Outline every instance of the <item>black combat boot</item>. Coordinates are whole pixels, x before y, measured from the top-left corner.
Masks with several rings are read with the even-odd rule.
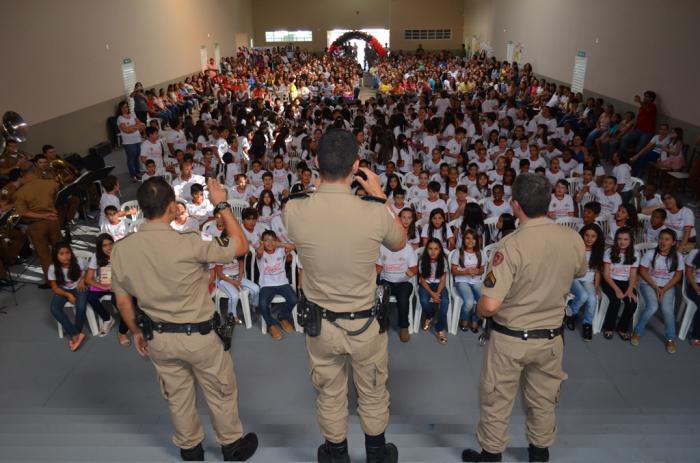
[[[384,433],[376,436],[370,436],[365,433],[366,463],[398,463],[398,449],[394,444],[386,443]]]
[[[588,342],[592,341],[592,325],[588,324],[584,324],[582,328],[582,334],[584,342]]]
[[[204,450],[201,443],[189,449],[180,449],[180,454],[183,461],[204,461]]]
[[[529,462],[549,462],[549,452],[547,447],[542,448],[534,446],[533,444],[529,444],[528,452],[529,456]]]
[[[256,452],[258,445],[258,439],[256,433],[249,433],[232,443],[222,446],[222,452],[224,461],[246,461]]]
[[[347,439],[340,443],[333,443],[326,440],[326,442],[320,446],[319,445],[317,456],[318,463],[350,463],[350,459],[348,454]]]
[[[491,453],[484,450],[480,452],[472,449],[465,449],[462,453],[462,462],[502,462],[502,453]]]

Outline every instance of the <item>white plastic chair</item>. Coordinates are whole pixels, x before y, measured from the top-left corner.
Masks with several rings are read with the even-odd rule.
[[[645,236],[645,228],[646,224],[650,221],[650,215],[640,213],[637,214],[638,222],[638,226],[635,238],[635,242],[639,243],[644,241]]]
[[[582,177],[568,177],[570,178],[565,178],[569,185],[568,192],[569,190],[569,195],[573,196],[578,193],[582,184]]]
[[[239,223],[242,223],[242,211],[250,206],[248,202],[244,200],[238,199],[231,199],[227,201],[231,207],[234,216],[235,216]]]
[[[609,300],[605,293],[601,292],[601,296],[599,300],[597,305],[597,309],[592,322],[593,334],[597,334],[601,332],[604,321],[609,305]]]
[[[574,231],[578,231],[584,221],[580,218],[576,217],[560,217],[555,220],[555,223],[573,229]]]
[[[132,220],[135,220],[143,217],[142,212],[140,208],[137,200],[133,200],[124,202],[119,206],[122,211],[125,211],[129,209],[134,208],[138,211],[136,217],[130,216],[126,216],[128,217]]]
[[[635,177],[631,177],[632,187],[632,191],[634,195],[643,187],[645,183],[644,182],[641,178]]]
[[[244,321],[246,328],[249,329],[252,327],[252,321],[249,297],[250,293],[248,289],[241,287],[239,291],[239,300],[241,304]],[[228,295],[217,287],[215,291],[215,303],[217,310],[220,310],[220,303],[221,299],[228,299]]]
[[[608,236],[610,232],[610,229],[609,220],[612,217],[606,214],[602,214],[595,218],[594,223],[600,227],[603,232],[603,236]]]
[[[489,235],[492,241],[494,241],[494,239],[497,234],[498,230],[496,226],[499,217],[489,217],[484,220],[484,224],[488,227],[489,233]]]
[[[94,312],[89,303],[86,308],[86,318],[90,331],[93,336],[97,336],[101,329]],[[89,261],[92,256],[92,252],[81,250],[74,250],[73,252],[77,259],[84,261],[86,269]],[[64,336],[64,333],[62,325],[57,322],[58,328],[58,335],[61,340]],[[69,302],[65,302],[64,309],[72,309],[75,316],[75,305]]]
[[[589,202],[596,201],[596,197],[590,193],[585,193],[587,194],[583,195],[580,202],[578,202],[578,215],[579,217],[583,217],[583,210],[585,205]]]
[[[140,227],[146,222],[144,218],[139,218],[137,219],[129,222],[129,233],[137,232]]]
[[[292,259],[291,270],[292,278],[291,285],[293,290],[296,291],[298,261],[297,253],[293,251],[292,254],[293,258]],[[303,331],[297,320],[297,306],[295,306],[292,311],[292,316],[294,324],[295,330],[300,333],[303,333]],[[281,295],[277,295],[272,299],[271,304],[284,303],[285,299]],[[261,324],[261,330],[263,334],[267,334],[267,325],[263,317],[260,318]],[[257,259],[253,251],[253,257],[256,262],[257,267]]]
[[[687,296],[687,285],[684,271],[684,277],[682,283],[682,295],[685,306],[685,310],[683,311],[681,324],[679,329],[678,336],[680,340],[685,340],[691,327],[697,308],[696,304]]]

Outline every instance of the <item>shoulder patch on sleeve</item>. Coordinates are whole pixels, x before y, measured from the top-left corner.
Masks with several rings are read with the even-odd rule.
[[[484,280],[484,285],[488,288],[492,288],[495,286],[496,282],[496,278],[492,270],[486,276]]]
[[[228,247],[230,240],[229,242],[229,238],[216,237],[215,240],[219,246],[224,247]]]
[[[492,266],[495,267],[499,265],[503,262],[504,258],[503,253],[500,251],[496,251],[494,254],[492,261]]]
[[[209,233],[205,232],[202,232],[200,235],[202,241],[211,241],[213,240],[213,236]]]

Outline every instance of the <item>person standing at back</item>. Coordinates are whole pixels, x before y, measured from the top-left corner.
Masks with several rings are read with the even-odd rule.
[[[209,276],[207,263],[228,262],[248,251],[248,242],[226,202],[226,192],[214,179],[209,182],[209,195],[222,219],[228,238],[205,238],[196,231],[178,232],[169,227],[177,212],[175,194],[171,186],[161,177],[154,177],[143,183],[137,191],[138,202],[146,221],[137,231],[117,242],[111,254],[112,270],[112,287],[121,316],[132,333],[135,347],[142,357],[148,356],[156,369],[162,393],[168,404],[175,431],[173,439],[184,461],[204,461],[203,441],[204,433],[197,413],[195,383],[199,384],[209,408],[212,424],[225,461],[245,461],[255,453],[258,444],[257,435],[250,433],[245,435],[238,415],[236,379],[230,354],[224,350],[222,341],[216,334],[215,308],[208,290]],[[140,324],[135,321],[134,297],[138,299],[139,306],[144,315],[139,315]]]
[[[319,333],[312,337],[307,329],[306,343],[310,361],[312,383],[318,392],[317,417],[325,443],[318,448],[318,462],[323,463],[349,463],[347,442],[348,392],[347,366],[349,361],[358,395],[358,411],[365,436],[367,463],[395,463],[398,459],[398,451],[394,445],[386,443],[384,434],[389,418],[389,395],[386,385],[388,378],[388,338],[374,318],[376,283],[375,265],[381,244],[393,252],[402,249],[406,241],[405,232],[400,222],[385,204],[386,198],[377,175],[365,168],[360,169],[367,178],[355,177],[369,196],[362,198],[353,195],[350,185],[359,165],[356,140],[351,133],[341,129],[331,129],[322,136],[317,151],[321,182],[317,192],[289,201],[283,214],[289,237],[296,247],[304,272],[302,287],[308,307],[323,312]]]
[[[483,451],[467,449],[461,454],[464,462],[500,462],[508,440],[508,425],[514,401],[521,388],[527,417],[526,423],[530,462],[549,461],[549,448],[554,442],[556,429],[554,408],[558,404],[561,382],[568,377],[562,368],[563,348],[562,325],[565,313],[566,299],[573,279],[584,276],[588,268],[583,240],[574,230],[553,223],[546,217],[551,194],[551,185],[546,178],[533,174],[520,174],[512,187],[512,205],[515,217],[520,221],[519,228],[497,243],[487,270],[477,310],[480,317],[491,317],[491,326],[480,378],[480,420],[475,433]]]

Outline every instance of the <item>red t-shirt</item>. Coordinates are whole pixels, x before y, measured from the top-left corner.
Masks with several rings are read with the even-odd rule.
[[[640,108],[637,118],[637,122],[636,126],[641,132],[648,133],[655,133],[657,112],[657,108],[655,103],[651,103],[647,110]]]

